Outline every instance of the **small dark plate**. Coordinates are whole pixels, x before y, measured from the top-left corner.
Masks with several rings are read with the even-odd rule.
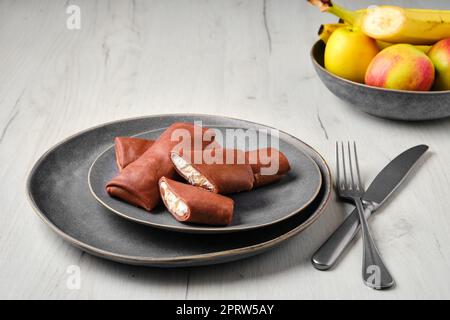
[[[324,57],[325,45],[323,41],[319,40],[313,47],[311,51],[311,58],[315,69],[320,79],[331,92],[341,99],[350,103],[364,112],[383,118],[410,121],[431,120],[445,118],[450,116],[450,91],[435,91],[423,92],[396,90],[375,87],[347,80],[337,76],[331,73],[324,68]]]
[[[280,182],[250,191],[229,195],[235,202],[233,219],[230,225],[224,227],[200,225],[178,222],[167,210],[162,204],[151,211],[151,213],[115,198],[109,196],[105,189],[106,183],[118,174],[115,155],[114,146],[110,147],[95,160],[89,172],[88,180],[90,189],[96,199],[108,209],[122,217],[136,222],[151,226],[180,232],[197,233],[221,233],[234,232],[254,229],[270,225],[281,221],[295,214],[299,214],[318,194],[322,179],[318,166],[299,146],[300,141],[286,134],[280,133],[279,138],[280,150],[286,155],[290,162],[291,170]],[[135,136],[146,139],[156,139],[166,128],[157,128]],[[216,131],[221,131],[224,137],[227,129],[246,129],[227,126],[209,126],[207,122],[202,124],[206,127],[211,127]],[[269,129],[263,125],[263,129]]]
[[[221,263],[240,259],[261,253],[290,238],[308,227],[318,218],[328,202],[331,189],[331,180],[329,168],[323,158],[312,148],[298,141],[298,146],[317,163],[321,172],[323,182],[318,195],[314,200],[301,214],[293,216],[275,225],[249,231],[230,234],[187,234],[152,228],[123,219],[113,214],[96,201],[89,190],[87,179],[89,169],[99,153],[109,147],[114,136],[128,136],[154,128],[164,127],[176,121],[191,122],[198,119],[212,125],[260,128],[260,125],[245,121],[215,116],[178,114],[131,119],[102,125],[77,134],[60,143],[44,154],[32,169],[27,182],[27,193],[31,204],[40,218],[55,232],[69,242],[87,252],[100,257],[129,264],[164,267],[195,266]]]

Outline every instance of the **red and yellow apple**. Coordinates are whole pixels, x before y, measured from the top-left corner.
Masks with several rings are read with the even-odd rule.
[[[324,64],[327,70],[336,75],[349,80],[363,83],[366,70],[372,59],[376,56],[379,51],[378,45],[375,40],[367,36],[360,31],[356,30],[349,26],[347,27],[341,27],[334,31],[329,38],[325,49]]]
[[[429,91],[433,84],[435,75],[435,70],[432,62],[425,53],[419,50],[413,46],[408,44],[398,44],[389,47],[383,50],[373,59],[368,68],[365,77],[365,83],[368,85],[391,89],[417,91]]]
[[[434,85],[434,90],[450,90],[450,38],[437,42],[429,51],[428,55],[435,67],[436,71],[436,77]]]

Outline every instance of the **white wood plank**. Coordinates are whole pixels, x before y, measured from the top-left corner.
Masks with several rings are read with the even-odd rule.
[[[303,1],[290,0],[176,1],[104,1],[71,0],[67,2],[48,1],[1,1],[0,6],[0,178],[0,216],[0,298],[160,298],[164,299],[235,298],[348,298],[378,299],[391,298],[450,298],[449,276],[450,226],[448,188],[450,181],[449,120],[426,123],[400,123],[375,118],[358,112],[329,93],[316,76],[309,60],[309,53],[319,23],[336,20],[325,14],[321,15]],[[365,177],[369,182],[390,159],[408,147],[421,143],[430,145],[430,153],[407,182],[371,223],[379,247],[398,284],[395,289],[382,293],[363,287],[360,277],[361,243],[353,247],[337,268],[329,272],[317,272],[309,262],[312,253],[342,220],[349,208],[333,199],[325,213],[312,227],[279,248],[261,256],[220,266],[175,270],[164,270],[130,267],[104,261],[82,253],[57,237],[36,218],[26,200],[24,190],[26,176],[34,162],[44,151],[68,135],[103,122],[135,116],[186,111],[224,115],[246,119],[277,127],[295,135],[318,149],[334,167],[334,140],[353,139],[358,142]],[[65,8],[70,3],[79,5],[82,13],[82,29],[77,31],[67,30]],[[68,290],[66,268],[73,264],[79,265],[82,273],[81,290]],[[449,8],[446,1],[398,1],[377,2],[422,7]],[[369,5],[376,1],[345,1],[340,3],[356,8]]]

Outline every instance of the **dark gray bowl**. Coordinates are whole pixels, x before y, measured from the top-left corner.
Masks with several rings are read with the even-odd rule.
[[[450,116],[450,91],[440,91],[420,92],[396,90],[386,89],[369,86],[344,79],[328,72],[324,67],[324,55],[325,45],[323,41],[319,40],[313,47],[311,51],[311,56],[314,67],[320,79],[331,92],[341,99],[350,103],[365,112],[376,116],[389,119],[410,121],[431,120],[445,118]]]

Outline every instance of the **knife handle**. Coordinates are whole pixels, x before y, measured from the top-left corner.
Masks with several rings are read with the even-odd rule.
[[[315,268],[319,270],[327,270],[331,268],[342,254],[356,235],[360,229],[359,217],[356,207],[352,212],[336,230],[331,235],[315,253],[312,258],[312,263]],[[371,210],[365,207],[364,214],[367,220],[371,214]]]

